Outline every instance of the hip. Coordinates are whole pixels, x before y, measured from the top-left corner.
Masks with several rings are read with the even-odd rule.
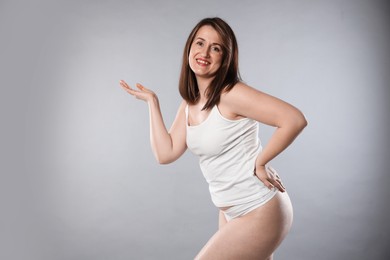
[[[256,200],[241,204],[228,207],[224,207],[220,208],[225,217],[227,221],[250,214],[258,214],[262,215],[267,214],[279,214],[287,216],[292,215],[292,204],[287,192],[281,192],[276,190],[271,193],[265,198]]]

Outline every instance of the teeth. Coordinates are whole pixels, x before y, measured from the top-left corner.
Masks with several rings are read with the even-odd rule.
[[[197,60],[198,62],[206,65],[209,64],[207,61],[199,60]]]

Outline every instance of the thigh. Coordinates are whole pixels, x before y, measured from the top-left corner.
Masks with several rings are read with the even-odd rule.
[[[292,207],[287,193],[279,193],[265,204],[243,216],[232,220],[223,225],[217,232],[208,242],[200,252],[196,258],[202,260],[211,259],[216,260],[221,259],[225,260],[232,259],[264,259],[268,259],[287,234],[292,224]]]

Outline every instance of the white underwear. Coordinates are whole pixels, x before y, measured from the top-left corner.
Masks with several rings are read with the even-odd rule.
[[[222,211],[224,214],[227,221],[229,221],[235,218],[240,217],[263,205],[274,197],[278,191],[276,188],[272,188],[273,192],[270,192],[266,198],[259,199],[245,203],[237,205],[232,206],[227,209]]]

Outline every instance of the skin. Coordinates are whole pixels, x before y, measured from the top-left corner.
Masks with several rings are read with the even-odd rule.
[[[218,109],[224,117],[234,120],[246,117],[276,128],[268,143],[258,155],[254,169],[256,176],[269,188],[275,187],[280,191],[269,202],[245,215],[227,222],[221,209],[219,215],[219,229],[194,259],[271,259],[274,251],[288,233],[292,223],[292,208],[290,200],[280,178],[274,169],[266,166],[271,160],[288,147],[307,124],[305,117],[298,109],[283,101],[253,88],[240,82],[235,85],[231,91],[222,93]],[[154,92],[140,84],[136,84],[137,89],[131,88],[125,81],[121,80],[120,84],[124,90],[138,99],[145,101],[149,108],[150,130],[150,139],[153,152],[158,162],[162,164],[171,163],[180,157],[186,149],[186,117],[185,112],[186,102],[182,100],[175,119],[169,131],[165,126],[161,113],[157,96]],[[188,124],[193,125],[201,124],[208,116],[211,110],[201,110],[207,100],[205,93],[206,89],[220,67],[223,55],[220,35],[210,26],[203,26],[199,30],[191,47],[189,58],[190,67],[195,73],[200,93],[199,101],[194,105],[189,105]]]
[[[210,26],[202,26],[199,30],[191,46],[189,57],[189,63],[190,67],[196,75],[198,82],[201,80],[207,82],[214,77],[221,65],[223,56],[222,47],[221,41],[219,36],[215,30]]]

